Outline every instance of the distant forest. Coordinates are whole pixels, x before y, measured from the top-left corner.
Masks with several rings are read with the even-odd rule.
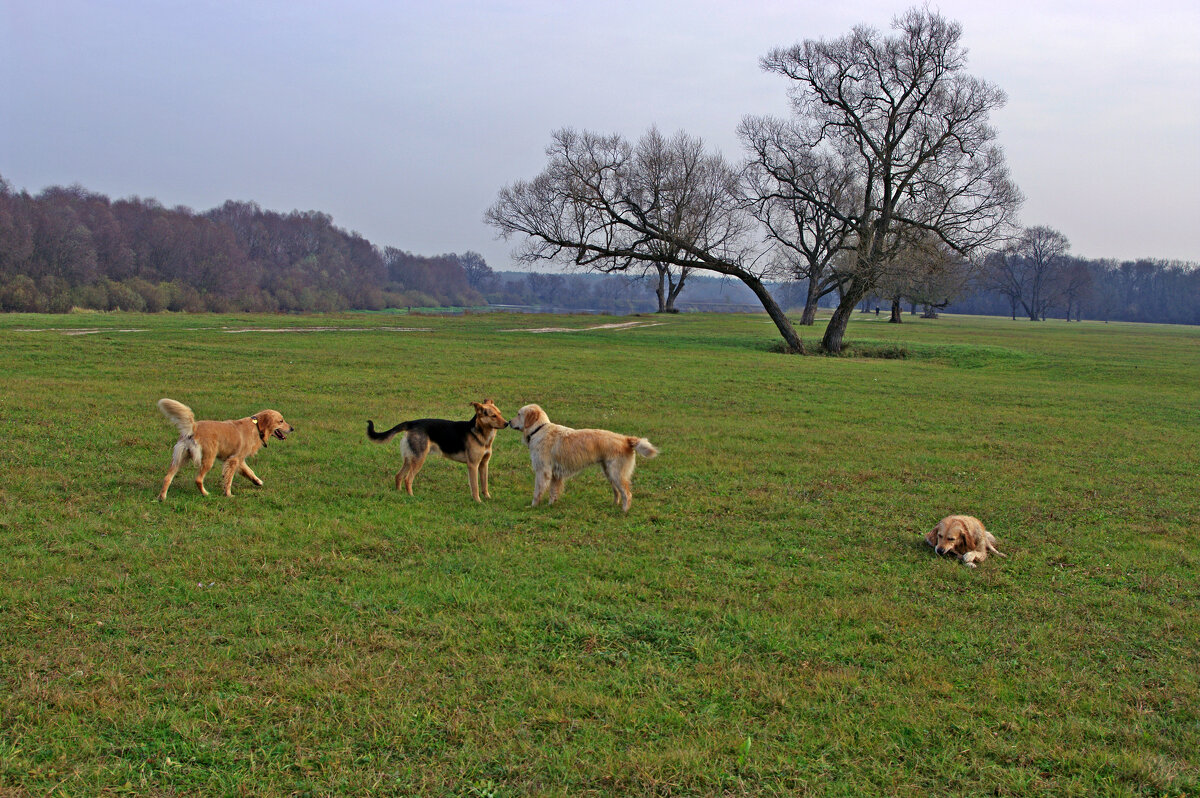
[[[207,212],[165,207],[154,199],[128,198],[115,201],[77,186],[49,188],[36,195],[15,191],[0,177],[0,311],[67,312],[74,308],[103,310],[217,312],[327,312],[361,309],[502,306],[613,313],[650,312],[657,308],[653,280],[639,275],[555,274],[493,271],[477,252],[426,256],[375,245],[358,234],[336,227],[329,215],[313,211],[281,213],[264,210],[254,203],[230,201]],[[1074,267],[1087,273],[1084,288],[1071,296],[1071,316],[1094,319],[1200,324],[1200,271],[1195,264],[1147,260],[1128,262],[1075,259]],[[759,309],[752,293],[735,281],[692,275],[675,303],[680,310],[745,311]],[[1015,312],[1009,298],[982,285],[969,286],[945,308],[951,312],[1008,315]],[[803,304],[804,284],[780,283],[771,291],[785,308]]]

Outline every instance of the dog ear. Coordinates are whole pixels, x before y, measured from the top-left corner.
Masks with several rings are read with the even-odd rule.
[[[940,523],[934,526],[924,537],[926,543],[931,547],[936,548],[939,529],[942,527]]]

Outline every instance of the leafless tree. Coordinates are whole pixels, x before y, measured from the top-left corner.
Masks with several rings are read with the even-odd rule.
[[[1067,236],[1045,225],[1026,228],[1017,240],[987,259],[987,280],[991,286],[1009,298],[1015,308],[1019,304],[1031,321],[1044,320],[1049,309],[1058,300],[1058,292],[1062,285],[1061,273],[1067,265],[1067,253],[1070,247]]]
[[[854,178],[847,161],[809,148],[803,133],[784,121],[762,117],[745,119],[738,131],[751,155],[745,169],[747,191],[751,209],[779,250],[776,256],[783,259],[792,279],[806,282],[807,288],[801,325],[813,325],[819,299],[838,289],[840,277],[834,266],[834,257],[852,247],[852,226],[843,221],[852,214],[852,201],[855,191]]]
[[[952,300],[965,291],[971,271],[969,262],[948,248],[936,237],[926,235],[918,238],[899,250],[894,258],[882,270],[875,290],[879,296],[890,301],[891,311],[888,323],[902,323],[901,303],[905,300],[923,307],[925,318],[936,318],[936,311],[948,306]]]
[[[738,173],[718,155],[706,153],[700,140],[682,133],[668,139],[653,128],[634,145],[618,135],[608,136],[566,129],[556,132],[547,151],[548,165],[537,177],[504,187],[484,218],[505,237],[520,236],[523,242],[516,255],[525,261],[552,260],[604,272],[626,271],[652,264],[706,270],[738,278],[756,295],[791,350],[803,352],[803,343],[763,282],[774,276],[753,216],[746,212]]]
[[[841,298],[822,340],[826,351],[840,352],[846,327],[856,304],[870,292],[915,230],[933,235],[954,251],[964,255],[1004,240],[1020,199],[989,121],[990,112],[1003,106],[1006,98],[1002,90],[966,73],[966,51],[961,45],[962,26],[926,9],[911,9],[893,22],[895,35],[887,36],[862,25],[838,40],[807,40],[793,47],[776,49],[761,60],[764,69],[791,79],[794,138],[777,146],[768,141],[756,156],[769,167],[796,155],[787,149],[806,149],[842,166],[855,177],[856,196],[852,210],[802,183],[793,186],[799,199],[814,206],[848,229],[846,236],[855,240],[855,257],[840,278]],[[742,130],[760,126],[749,119]]]
[[[1081,321],[1082,304],[1091,296],[1094,282],[1092,274],[1086,261],[1079,258],[1067,258],[1057,276],[1055,288],[1057,303],[1064,309],[1066,321],[1070,321],[1073,311],[1077,321]]]
[[[685,284],[687,278],[691,271],[690,267],[673,268],[670,264],[655,262],[646,271],[646,275],[654,279],[658,313],[678,313],[675,303]]]

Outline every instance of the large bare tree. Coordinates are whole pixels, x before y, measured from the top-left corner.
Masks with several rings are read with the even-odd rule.
[[[525,261],[552,260],[605,272],[626,271],[651,264],[706,270],[738,278],[754,292],[791,350],[803,352],[801,339],[764,284],[776,275],[754,218],[746,211],[739,175],[720,155],[707,153],[699,139],[681,133],[669,138],[652,129],[634,145],[619,135],[608,136],[566,129],[556,132],[547,150],[548,164],[537,177],[504,187],[484,218],[505,237],[520,236],[523,242],[516,255]]]
[[[794,117],[785,137],[766,135],[780,126],[752,118],[741,129],[760,168],[778,176],[807,149],[811,162],[838,161],[855,180],[856,197],[849,209],[817,180],[789,183],[793,201],[806,202],[843,226],[856,254],[838,276],[841,298],[822,339],[826,351],[840,352],[846,327],[856,304],[872,290],[906,243],[919,235],[932,235],[963,256],[1004,240],[1020,200],[988,116],[1006,102],[1000,88],[967,74],[961,26],[925,9],[913,9],[893,20],[894,36],[860,25],[847,36],[831,40],[807,40],[794,46],[774,50],[761,60],[764,69],[789,78]]]

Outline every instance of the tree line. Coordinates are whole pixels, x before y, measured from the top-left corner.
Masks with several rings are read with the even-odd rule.
[[[329,215],[315,211],[280,213],[264,210],[254,203],[230,201],[202,214],[183,207],[167,208],[152,199],[131,198],[114,201],[78,186],[49,188],[36,195],[16,191],[0,177],[0,310],[63,313],[75,307],[105,310],[255,312],[320,311],[481,304],[484,298],[470,285],[459,255],[419,256],[391,247],[380,249],[360,235],[337,228]]]
[[[35,196],[14,191],[0,178],[0,310],[63,313],[74,307],[102,310],[264,312],[496,305],[588,312],[623,313],[686,310],[745,310],[760,298],[740,281],[656,265],[604,273],[529,273],[493,271],[478,252],[425,256],[390,247],[380,249],[358,235],[337,228],[328,215],[316,212],[271,213],[250,202],[230,202],[205,213],[166,207],[151,199],[112,200],[79,187],[52,187]],[[893,321],[900,321],[902,304],[935,316],[938,310],[1040,319],[1050,316],[1104,320],[1200,324],[1200,269],[1193,263],[1145,259],[1123,262],[1072,257],[1066,237],[1048,228],[1030,228],[1004,248],[977,262],[949,256],[944,248],[908,247],[896,268],[887,269],[858,305],[890,308]],[[764,289],[780,308],[800,311],[801,324],[810,323],[818,303],[834,309],[841,300],[832,267],[815,278],[765,281]],[[805,272],[793,266],[782,275],[796,277]]]
[[[1006,315],[1038,322],[1052,316],[1074,321],[1083,319],[1167,323],[1200,324],[1200,267],[1196,263],[1149,259],[1119,261],[1112,259],[1090,259],[1071,255],[1067,236],[1045,225],[1023,229],[1002,248],[974,261],[939,258],[936,252],[919,255],[916,265],[908,265],[880,283],[878,289],[860,303],[864,309],[890,305],[892,322],[901,322],[901,306],[920,307],[927,317],[935,317],[940,310],[985,315]]]

